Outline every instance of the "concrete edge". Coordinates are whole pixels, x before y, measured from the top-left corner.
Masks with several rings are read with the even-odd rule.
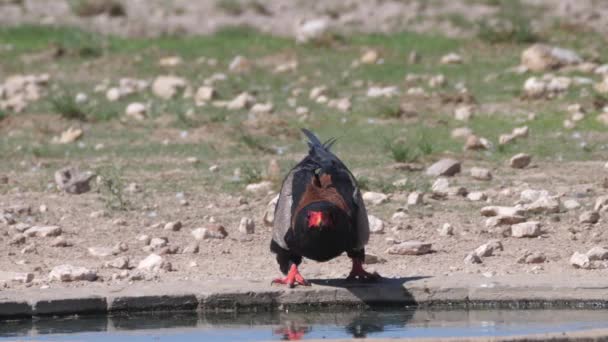
[[[562,308],[589,309],[608,308],[608,281],[594,286],[566,284],[535,283],[511,284],[488,283],[482,279],[467,281],[465,285],[440,279],[404,281],[388,280],[380,283],[355,285],[339,281],[328,281],[311,286],[288,289],[255,282],[184,282],[149,284],[143,283],[123,288],[53,288],[44,290],[34,289],[0,292],[0,320],[52,315],[57,316],[80,314],[108,314],[124,312],[177,311],[208,312],[250,312],[280,310],[302,310],[345,307],[392,306],[433,309],[551,309]]]

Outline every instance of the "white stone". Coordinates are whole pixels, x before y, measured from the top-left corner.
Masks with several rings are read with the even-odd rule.
[[[520,194],[520,201],[524,203],[531,203],[536,201],[541,198],[548,197],[549,197],[549,192],[545,190],[524,189]]]
[[[54,237],[59,235],[62,233],[62,229],[58,226],[34,226],[24,231],[24,235],[28,237]]]
[[[166,238],[151,238],[149,246],[153,249],[159,249],[163,247],[167,246],[168,242]]]
[[[544,96],[547,91],[547,84],[543,81],[535,77],[529,77],[525,82],[523,88],[524,92],[527,96],[532,98],[536,98]]]
[[[509,163],[512,168],[522,169],[526,167],[530,164],[531,160],[532,159],[530,155],[523,153],[519,153],[511,158]]]
[[[255,100],[253,96],[246,92],[244,92],[235,97],[234,99],[227,103],[226,108],[230,110],[239,110],[243,109],[248,108],[252,105]]]
[[[327,33],[329,29],[329,24],[327,20],[322,18],[318,18],[298,23],[296,27],[295,32],[296,42],[301,43],[306,43],[321,40]]]
[[[453,234],[453,230],[454,230],[452,225],[448,223],[444,223],[444,225],[438,230],[440,236],[452,236]]]
[[[434,177],[443,176],[452,176],[461,171],[461,165],[459,161],[452,159],[447,158],[438,161],[432,165],[426,170],[426,174],[430,176],[436,176]]]
[[[164,230],[171,231],[177,231],[181,230],[182,226],[183,226],[181,222],[182,221],[173,221],[171,222],[167,222],[164,226]]]
[[[144,120],[147,114],[147,108],[145,104],[137,102],[129,104],[126,108],[125,112],[125,116],[138,120]]]
[[[388,196],[385,194],[377,192],[372,192],[368,191],[368,192],[363,193],[362,197],[363,199],[366,203],[370,203],[372,205],[378,205],[384,203],[388,201]]]
[[[525,210],[521,207],[515,206],[517,207],[495,206],[488,206],[481,208],[481,214],[486,217],[497,216],[520,216],[525,214]]]
[[[107,257],[116,254],[113,248],[105,247],[91,247],[87,249],[89,255],[96,257]]]
[[[272,182],[268,181],[261,181],[263,182],[249,184],[247,185],[245,190],[249,192],[260,194],[265,194],[272,190],[273,184]]]
[[[591,263],[589,257],[585,254],[577,252],[575,252],[571,257],[569,261],[571,265],[577,268],[587,269],[591,268]]]
[[[498,240],[492,240],[478,247],[474,252],[476,254],[480,257],[488,257],[493,255],[495,251],[500,250],[502,251],[503,249],[502,243]]]
[[[542,234],[540,222],[536,221],[528,221],[530,222],[525,222],[512,225],[511,228],[512,236],[517,238],[532,237],[537,237]]]
[[[197,89],[197,90],[194,97],[195,103],[198,105],[202,105],[210,101],[214,100],[217,96],[217,92],[213,87],[209,86],[202,86]]]
[[[380,234],[384,233],[384,222],[380,219],[377,217],[372,215],[368,215],[369,229],[371,234]]]
[[[79,281],[94,281],[97,279],[97,275],[95,271],[88,269],[84,267],[79,267],[65,264],[54,267],[49,274],[49,281],[60,281],[64,282]]]
[[[238,230],[240,233],[247,234],[254,234],[255,230],[255,224],[253,220],[253,219],[246,217],[242,217],[239,224]]]
[[[466,106],[460,106],[455,109],[454,113],[454,117],[456,120],[463,121],[468,121],[473,117],[474,111],[474,107],[469,105],[464,105]]]
[[[229,65],[229,69],[231,72],[235,72],[239,73],[246,72],[250,70],[252,66],[252,63],[246,57],[239,55],[233,59]]]
[[[474,202],[479,201],[484,201],[487,199],[487,195],[483,192],[479,191],[475,191],[467,194],[466,198],[469,200]]]
[[[573,210],[577,209],[581,207],[581,204],[577,201],[573,199],[567,199],[562,203],[564,208],[567,210]]]
[[[470,169],[470,171],[471,177],[475,179],[480,180],[488,181],[492,179],[492,175],[490,171],[490,170],[484,168],[474,167]]]
[[[604,260],[608,260],[608,249],[607,249],[603,247],[596,246],[596,247],[591,248],[586,254],[590,261]]]
[[[183,90],[187,86],[187,82],[184,78],[168,75],[158,76],[154,81],[152,85],[152,92],[157,96],[161,98],[166,100],[170,99],[176,95],[179,91]]]
[[[419,255],[426,254],[431,252],[431,243],[426,243],[419,241],[407,241],[391,247],[387,250],[387,254],[408,255]]]
[[[448,54],[443,56],[440,61],[441,64],[461,64],[463,61],[461,56],[455,53],[450,53]]]
[[[419,205],[423,204],[423,193],[416,191],[409,193],[407,200],[407,204],[410,205],[414,206],[415,205]]]
[[[167,271],[171,271],[171,264],[165,260],[159,255],[152,253],[138,263],[137,269],[152,272],[157,272],[163,270]]]
[[[579,223],[588,224],[594,224],[598,222],[600,218],[599,212],[595,211],[586,211],[582,213],[581,213],[579,217]]]

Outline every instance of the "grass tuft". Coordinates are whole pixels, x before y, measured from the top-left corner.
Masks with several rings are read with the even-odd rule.
[[[49,100],[52,110],[66,119],[72,120],[76,120],[85,121],[87,118],[87,109],[82,105],[77,103],[75,99],[75,95],[65,90],[60,92],[52,95]]]

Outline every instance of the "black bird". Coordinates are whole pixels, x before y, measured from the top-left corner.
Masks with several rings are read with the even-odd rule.
[[[365,255],[364,247],[369,240],[369,227],[366,209],[355,178],[341,160],[330,151],[331,146],[337,141],[333,138],[323,143],[309,130],[301,129],[308,138],[309,154],[290,171],[283,182],[278,202],[275,208],[275,217],[272,240],[270,246],[271,251],[275,254],[281,271],[286,277],[273,280],[275,284],[285,284],[292,287],[296,284],[310,285],[301,275],[297,268],[303,257],[320,262],[329,261],[345,252],[352,260],[352,269],[347,279],[374,280],[381,277],[376,273],[372,274],[365,271],[362,266]]]

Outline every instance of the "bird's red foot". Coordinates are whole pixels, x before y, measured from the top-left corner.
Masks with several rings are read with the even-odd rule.
[[[271,284],[280,284],[287,285],[291,288],[295,287],[296,284],[306,286],[310,286],[309,282],[305,280],[299,272],[296,265],[292,264],[290,269],[286,277],[273,280]]]
[[[352,259],[353,264],[352,269],[347,279],[348,280],[374,281],[378,280],[382,277],[376,272],[372,273],[365,271],[362,265],[362,260],[356,259]]]

